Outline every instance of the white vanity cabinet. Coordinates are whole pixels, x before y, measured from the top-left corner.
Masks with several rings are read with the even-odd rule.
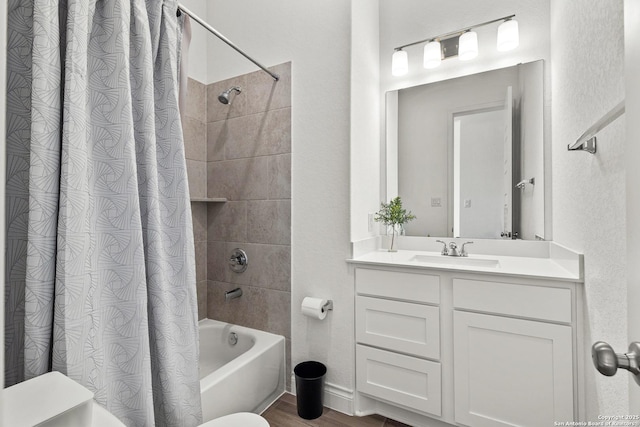
[[[365,413],[376,412],[416,426],[462,425],[471,427],[496,426],[532,426],[553,425],[554,421],[580,420],[579,394],[580,327],[578,323],[581,286],[576,282],[539,278],[516,277],[443,270],[358,265],[355,269],[356,311],[355,327],[356,345],[356,386],[361,405],[356,404],[356,412]]]

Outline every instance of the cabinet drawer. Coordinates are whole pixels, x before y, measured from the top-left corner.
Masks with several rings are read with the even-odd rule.
[[[402,272],[365,269],[358,268],[355,273],[356,293],[361,294],[397,299],[402,299],[417,302],[439,304],[440,296],[440,276]]]
[[[441,367],[439,363],[429,361],[363,346],[356,345],[356,380],[358,391],[421,412],[441,416]]]
[[[400,352],[412,354],[423,358],[440,359],[440,335],[439,307],[360,296],[356,297],[356,338],[358,342],[375,346],[387,348]]]
[[[453,300],[455,308],[483,311],[498,314],[569,323],[572,319],[571,289],[556,288],[484,281],[461,279],[453,279]]]

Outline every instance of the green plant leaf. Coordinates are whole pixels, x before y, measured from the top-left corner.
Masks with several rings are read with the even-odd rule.
[[[379,211],[374,215],[374,221],[379,222],[387,226],[391,226],[402,225],[416,218],[411,212],[403,208],[400,196],[399,196],[391,200],[388,204],[383,202]]]

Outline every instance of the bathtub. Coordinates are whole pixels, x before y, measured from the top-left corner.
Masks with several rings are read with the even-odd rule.
[[[246,412],[261,413],[285,392],[285,340],[282,336],[209,319],[204,319],[199,322],[200,344],[200,360],[199,364],[203,422],[236,412]],[[238,343],[232,344],[234,333]]]

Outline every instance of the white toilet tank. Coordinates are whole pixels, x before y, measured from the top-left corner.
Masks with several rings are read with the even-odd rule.
[[[59,372],[51,372],[23,382],[2,390],[2,399],[4,407],[2,425],[16,427],[30,427],[36,425],[43,427],[84,427],[92,425],[93,403],[93,393]]]

